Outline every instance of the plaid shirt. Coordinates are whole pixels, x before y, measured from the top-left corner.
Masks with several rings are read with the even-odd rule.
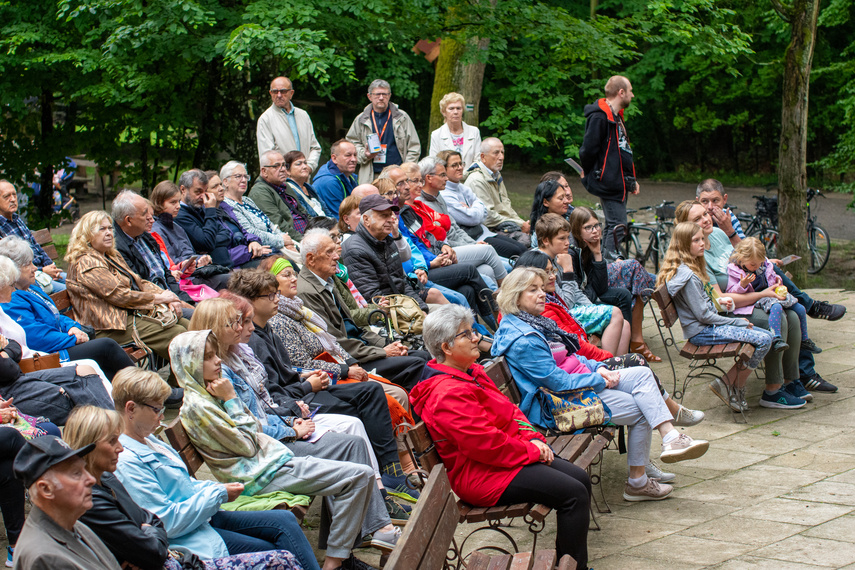
[[[32,233],[17,213],[13,213],[11,221],[4,216],[0,216],[0,236],[4,237],[12,235],[19,237],[27,241],[30,245],[34,255],[34,263],[36,267],[41,268],[54,264],[54,263],[42,248],[35,240]]]

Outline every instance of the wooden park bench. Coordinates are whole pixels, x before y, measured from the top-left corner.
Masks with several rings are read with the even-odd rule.
[[[459,509],[450,485],[444,465],[440,463],[433,466],[419,501],[410,518],[409,522],[385,566],[386,570],[430,570],[460,568],[464,563],[462,556],[462,546],[457,546],[454,535],[459,519]],[[468,570],[554,570],[556,563],[556,552],[552,550],[535,551],[533,546],[532,552],[509,553],[490,556],[483,552],[473,552],[464,564]],[[558,563],[558,570],[569,570],[576,567],[576,562],[566,554]]]
[[[687,340],[679,351],[679,355],[689,360],[689,372],[683,381],[682,390],[677,389],[677,377],[670,349],[676,350],[677,346],[671,328],[678,323],[678,315],[672,299],[664,285],[655,290],[653,297],[659,309],[659,316],[654,311],[654,318],[670,364],[674,380],[672,398],[681,401],[690,382],[696,378],[706,378],[711,381],[720,377],[729,388],[735,379],[738,372],[746,368],[746,363],[754,353],[755,349],[752,344],[735,342],[726,344],[697,346]],[[735,363],[726,371],[717,363],[720,359],[732,359]]]
[[[482,531],[498,531],[510,544],[514,553],[520,552],[516,542],[502,527],[501,521],[521,517],[533,535],[533,550],[536,546],[538,536],[545,526],[545,520],[551,511],[551,507],[534,503],[527,503],[490,507],[477,507],[458,499],[456,504],[459,523],[483,523],[466,537],[460,545],[461,552],[469,538]],[[556,455],[590,472],[592,466],[601,465],[603,452],[615,436],[614,427],[605,427],[598,433],[565,434],[546,436],[547,441]],[[413,457],[420,462],[424,475],[442,463],[431,435],[424,422],[419,422],[405,436]],[[504,359],[500,358],[492,362],[486,369],[487,374],[514,403],[519,403],[519,396]],[[591,476],[592,483],[600,483],[601,477],[597,474]],[[496,547],[495,550],[510,554],[512,553]]]
[[[43,229],[32,232],[34,238],[37,244],[41,246],[50,259],[54,261],[58,259],[58,253],[56,248],[52,241],[52,237],[48,228]]]
[[[195,474],[204,463],[204,459],[198,451],[193,445],[179,418],[175,418],[164,430],[168,442],[181,458],[191,476],[195,476]],[[290,510],[296,517],[299,522],[303,520],[308,510],[309,506],[299,506],[289,507],[285,502],[274,508],[282,510]]]

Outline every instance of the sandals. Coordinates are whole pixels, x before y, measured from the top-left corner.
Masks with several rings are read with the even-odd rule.
[[[660,362],[663,360],[651,352],[645,341],[639,342],[630,342],[630,352],[633,353],[639,354],[645,358],[649,362]]]

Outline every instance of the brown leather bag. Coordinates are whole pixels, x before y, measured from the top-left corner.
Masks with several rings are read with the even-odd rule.
[[[42,355],[36,354],[31,358],[21,359],[19,366],[22,372],[25,374],[40,370],[56,368],[60,368],[60,357],[58,353],[52,353],[54,354]]]

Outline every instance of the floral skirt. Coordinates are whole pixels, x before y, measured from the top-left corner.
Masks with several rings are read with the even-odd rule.
[[[593,334],[601,335],[610,322],[613,308],[611,305],[593,304],[591,305],[575,305],[569,312],[588,335]]]
[[[210,560],[204,560],[206,570],[303,570],[301,565],[291,552],[283,550],[237,554]],[[181,565],[176,559],[169,557],[164,565],[164,570],[181,570]]]
[[[616,288],[624,288],[630,291],[633,297],[633,305],[635,302],[635,297],[641,297],[645,300],[652,296],[655,286],[655,276],[644,269],[638,261],[634,259],[628,259],[626,260],[619,260],[608,264],[609,286]]]

